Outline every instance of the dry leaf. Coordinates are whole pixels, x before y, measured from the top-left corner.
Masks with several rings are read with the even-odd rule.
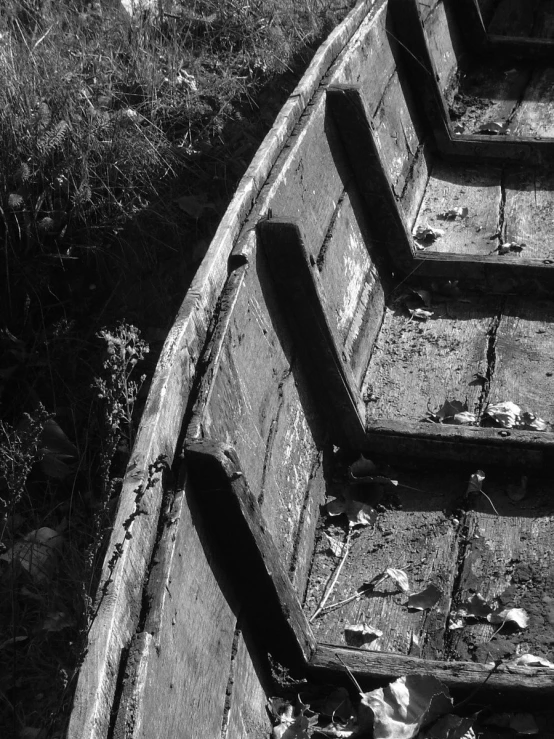
[[[368,648],[367,646],[383,635],[382,631],[368,624],[346,624],[344,631],[345,640],[348,646],[360,648]]]
[[[503,244],[498,247],[498,254],[502,255],[510,253],[518,253],[522,251],[526,247],[525,243],[508,242]]]
[[[488,405],[485,411],[485,416],[487,416],[504,428],[512,428],[518,420],[521,413],[521,408],[511,401],[502,402]]]
[[[428,320],[434,313],[430,311],[420,308],[414,309],[408,309],[408,310],[412,318],[424,321]]]
[[[459,207],[457,208],[450,209],[442,213],[438,214],[438,218],[449,220],[453,220],[460,219],[464,218],[468,216],[468,207]]]
[[[386,568],[385,574],[393,580],[400,588],[403,592],[408,593],[410,589],[407,573],[402,570],[393,568]]]
[[[506,664],[516,667],[541,667],[549,669],[554,669],[554,663],[547,660],[544,658],[527,653],[520,655]]]
[[[523,629],[527,628],[529,621],[529,617],[526,611],[521,608],[511,608],[491,613],[485,618],[492,624],[500,624],[515,623],[519,628]]]
[[[485,618],[492,612],[492,608],[487,603],[484,597],[480,593],[476,593],[469,599],[465,605],[468,615],[474,616],[476,618]]]
[[[360,478],[371,476],[375,474],[377,470],[376,466],[371,460],[367,459],[362,455],[360,455],[359,459],[350,466],[349,470],[353,477]]]
[[[485,473],[481,470],[477,470],[477,472],[471,475],[468,485],[466,493],[468,495],[482,492],[482,484],[485,478]]]
[[[416,289],[412,288],[412,293],[420,297],[425,307],[430,308],[432,300],[431,292],[427,290],[423,289]]]
[[[408,600],[407,603],[408,608],[419,610],[426,610],[432,608],[439,601],[443,594],[441,590],[434,584],[430,584],[424,590],[419,593],[411,595]]]
[[[475,739],[475,733],[472,727],[474,722],[474,718],[463,718],[452,714],[448,714],[439,718],[429,729],[424,731],[421,739]]]
[[[521,415],[517,424],[517,428],[524,430],[530,430],[542,432],[548,431],[550,427],[549,423],[529,412],[523,412]]]
[[[444,230],[432,227],[428,225],[419,225],[413,233],[414,238],[418,241],[427,245],[431,244],[437,239],[444,235]]]
[[[398,679],[386,687],[362,694],[360,723],[364,728],[369,723],[364,713],[364,707],[370,709],[373,716],[373,739],[413,739],[426,724],[451,711],[452,702],[447,689],[437,678],[429,675],[409,675]]]
[[[346,513],[349,521],[349,525],[352,529],[357,526],[367,526],[372,524],[375,522],[377,515],[373,507],[355,500],[348,500],[346,506]]]
[[[472,425],[477,423],[477,419],[476,415],[468,410],[467,404],[457,400],[449,401],[447,400],[439,410],[430,414],[431,420],[442,423],[460,425]]]
[[[346,543],[341,541],[335,537],[328,535],[330,534],[324,533],[328,540],[329,547],[333,554],[338,557],[343,557],[346,547]]]

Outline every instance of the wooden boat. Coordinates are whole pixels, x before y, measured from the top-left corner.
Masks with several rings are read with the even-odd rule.
[[[539,663],[529,668],[500,662],[520,650],[548,657],[554,643],[554,623],[551,617],[554,509],[548,476],[554,448],[554,434],[532,428],[534,415],[554,420],[551,359],[554,258],[550,245],[552,194],[540,165],[459,161],[442,156],[409,88],[386,1],[361,2],[323,46],[246,173],[169,334],[151,388],[124,485],[105,566],[87,655],[79,676],[69,731],[70,738],[179,736],[262,737],[271,731],[265,701],[272,688],[267,653],[282,665],[324,682],[344,679],[346,665],[366,689],[408,674],[436,675],[459,697],[479,687],[483,701],[525,711],[548,707],[554,684],[552,670]],[[356,535],[337,593],[345,596],[389,566],[409,571],[412,590],[433,583],[441,593],[437,606],[413,613],[394,592],[359,600],[310,624],[331,561],[324,542],[322,505],[330,498],[354,500],[375,495],[377,522]],[[487,623],[450,631],[448,615],[474,594],[533,610],[526,642],[518,632],[490,641],[495,627]],[[363,614],[384,633],[372,651],[347,647],[343,639],[344,620],[360,620]],[[484,422],[488,403],[510,400],[529,413],[527,431]],[[362,452],[385,471],[369,483],[337,474]],[[445,400],[467,402],[475,424],[441,423]],[[486,495],[466,496],[468,480],[479,466],[486,474]],[[518,484],[521,497],[504,495],[508,484]]]

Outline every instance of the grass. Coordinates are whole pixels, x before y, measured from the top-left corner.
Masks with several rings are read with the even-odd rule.
[[[63,737],[77,670],[86,642],[99,567],[136,427],[158,353],[178,307],[242,173],[317,46],[349,8],[353,0],[177,0],[163,17],[143,12],[130,19],[114,2],[94,3],[81,0],[4,0],[0,7],[0,373],[0,733],[1,737]]]

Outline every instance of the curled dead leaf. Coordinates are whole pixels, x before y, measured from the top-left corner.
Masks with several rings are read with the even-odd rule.
[[[431,608],[439,602],[443,594],[440,588],[431,583],[423,591],[411,595],[408,600],[407,603],[408,608],[419,610],[426,610]]]
[[[423,321],[429,320],[428,319],[435,314],[431,311],[420,308],[414,309],[408,309],[410,314],[412,318]]]
[[[349,469],[353,477],[357,478],[361,478],[370,476],[374,475],[377,471],[377,466],[371,460],[367,459],[361,454],[358,460],[351,465]]]
[[[529,653],[519,655],[519,656],[507,663],[505,663],[515,667],[540,667],[554,670],[554,662],[551,662],[542,657],[536,656]]]
[[[492,612],[485,617],[492,624],[502,624],[502,625],[510,623],[516,624],[521,629],[526,629],[529,623],[529,617],[527,612],[521,608],[510,608]]]
[[[395,582],[403,592],[408,593],[410,589],[408,577],[405,571],[399,569],[391,568],[386,568],[385,574]]]
[[[345,640],[348,646],[360,648],[368,648],[369,645],[383,635],[382,631],[368,624],[346,624],[344,631]]]

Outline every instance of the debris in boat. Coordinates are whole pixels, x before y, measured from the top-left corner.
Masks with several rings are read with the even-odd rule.
[[[430,308],[432,303],[432,295],[430,291],[424,289],[416,288],[412,288],[411,292],[412,292],[413,296],[418,296],[421,301],[426,308]]]
[[[450,713],[441,717],[430,727],[424,730],[421,739],[475,739],[476,734],[473,729],[474,722],[474,718],[460,717]]]
[[[484,416],[504,428],[513,428],[521,430],[530,430],[542,432],[550,429],[551,424],[530,412],[522,412],[521,408],[510,400],[488,405],[485,410]]]
[[[521,478],[521,481],[519,485],[513,484],[509,484],[507,488],[507,494],[510,499],[515,502],[519,502],[525,498],[527,494],[527,486],[528,478],[524,474]]]
[[[343,490],[342,497],[338,497],[326,504],[326,508],[328,515],[333,516],[346,515],[349,523],[349,527],[353,528],[357,526],[367,526],[373,524],[377,518],[377,514],[375,510],[371,505],[362,502],[353,498],[348,490]]]
[[[413,233],[414,239],[424,246],[428,246],[445,234],[444,230],[432,227],[428,225],[419,225]]]
[[[399,569],[391,568],[386,568],[385,574],[397,584],[404,593],[409,593],[410,589],[408,577],[405,571]]]
[[[438,423],[457,425],[477,425],[477,416],[468,410],[468,404],[456,400],[450,401],[446,400],[442,407],[438,410],[434,412],[429,412],[429,420],[433,422]]]
[[[438,214],[438,218],[452,221],[458,219],[466,218],[468,215],[468,207],[459,207],[457,208],[453,208]]]
[[[356,478],[363,478],[372,475],[377,472],[377,467],[374,462],[365,458],[362,453],[358,460],[351,465],[349,469],[352,476]]]
[[[477,470],[477,472],[471,475],[466,492],[467,495],[482,493],[482,484],[485,478],[485,473],[481,470]]]
[[[492,609],[487,603],[484,597],[479,593],[474,593],[464,606],[466,608],[467,614],[477,618],[486,618],[491,613]]]
[[[488,726],[494,726],[506,729],[511,729],[518,734],[529,735],[533,735],[539,733],[539,729],[536,721],[533,715],[529,713],[516,713],[514,714],[506,713],[494,714],[483,720],[483,725]]]
[[[408,609],[409,608],[421,611],[431,609],[440,600],[443,594],[441,590],[434,584],[430,584],[423,591],[411,595],[407,602]]]
[[[447,687],[436,678],[430,675],[410,675],[399,678],[385,687],[361,694],[362,698],[358,717],[360,728],[370,727],[373,720],[373,739],[411,739],[417,735],[420,730],[451,711],[452,701]],[[364,717],[363,707],[370,709]]]
[[[492,612],[485,618],[492,624],[501,624],[502,626],[509,623],[511,624],[515,624],[521,629],[527,628],[529,623],[529,617],[526,611],[521,608],[510,608]]]
[[[506,666],[521,667],[540,667],[554,670],[554,663],[547,660],[545,658],[526,653],[519,656],[507,663],[505,663]]]
[[[498,254],[503,255],[510,253],[519,253],[526,247],[526,243],[508,242],[498,246],[497,250],[496,250]]]
[[[335,587],[348,556],[349,552],[352,533],[352,528],[349,528],[344,544],[344,553],[334,572],[328,581],[325,588],[321,599],[315,611],[310,618],[310,623],[314,621],[317,618],[324,608],[326,603]]]
[[[371,643],[375,641],[383,635],[383,632],[375,627],[365,623],[363,624],[346,624],[344,631],[344,635],[346,643],[349,646],[358,648],[367,649]]]
[[[411,317],[420,320],[425,321],[429,318],[435,314],[431,311],[419,308],[414,309],[408,309]]]
[[[325,535],[327,539],[329,544],[329,548],[336,557],[340,557],[344,556],[346,542],[342,542],[337,538],[332,536],[325,532]]]
[[[482,125],[476,132],[477,133],[488,135],[510,135],[509,123],[506,121],[492,121]]]
[[[317,716],[310,711],[308,706],[304,704],[298,699],[296,708],[289,703],[279,698],[273,698],[270,702],[270,709],[275,718],[278,722],[274,728],[272,734],[272,739],[308,739],[309,735],[308,730],[317,723]],[[310,716],[306,715],[309,712]]]

